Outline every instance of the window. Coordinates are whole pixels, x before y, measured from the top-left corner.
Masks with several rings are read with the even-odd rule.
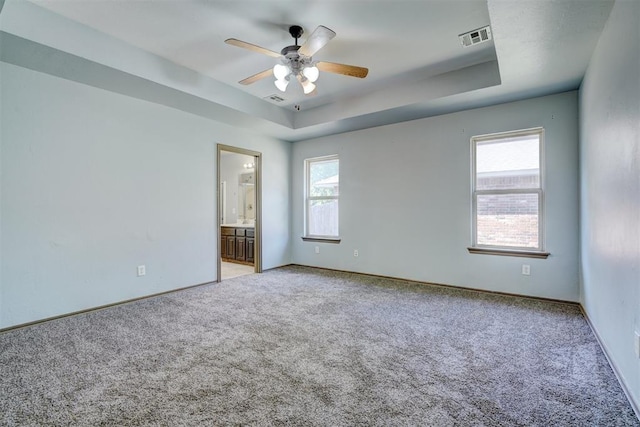
[[[309,239],[331,240],[338,241],[339,231],[339,160],[337,155],[305,160],[306,187],[305,200],[305,211],[306,215],[305,226],[305,237]]]
[[[540,256],[545,257],[549,254],[543,253],[542,217],[543,207],[542,169],[541,164],[543,141],[543,128],[474,137],[471,140],[472,148],[472,170],[473,242],[469,252],[484,252],[511,255]]]

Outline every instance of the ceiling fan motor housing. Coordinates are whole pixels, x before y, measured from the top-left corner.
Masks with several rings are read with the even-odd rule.
[[[281,54],[286,57],[290,54],[294,54],[297,56],[299,56],[299,54],[297,53],[300,48],[300,46],[296,45],[290,45],[292,46],[287,46],[281,50]]]
[[[284,59],[283,63],[289,66],[294,73],[301,71],[304,67],[312,65],[312,58],[302,55],[298,53],[300,46],[296,45],[292,45],[286,47],[281,50],[281,53],[285,59]]]

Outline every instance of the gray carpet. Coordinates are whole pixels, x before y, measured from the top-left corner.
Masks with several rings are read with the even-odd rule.
[[[0,334],[0,425],[168,425],[311,425],[550,426],[611,426],[640,425],[578,308],[573,305],[481,293],[301,267],[287,267],[62,319]]]

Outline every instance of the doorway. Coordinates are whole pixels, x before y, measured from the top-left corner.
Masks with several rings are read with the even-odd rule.
[[[217,282],[247,274],[262,272],[261,261],[261,153],[241,148],[218,144],[217,149],[217,227],[218,254],[217,259]]]

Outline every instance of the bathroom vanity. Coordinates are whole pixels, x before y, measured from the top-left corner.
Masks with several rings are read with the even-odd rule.
[[[221,225],[221,257],[224,261],[235,262],[254,265],[255,243],[255,229],[253,225],[234,224],[232,225]]]

